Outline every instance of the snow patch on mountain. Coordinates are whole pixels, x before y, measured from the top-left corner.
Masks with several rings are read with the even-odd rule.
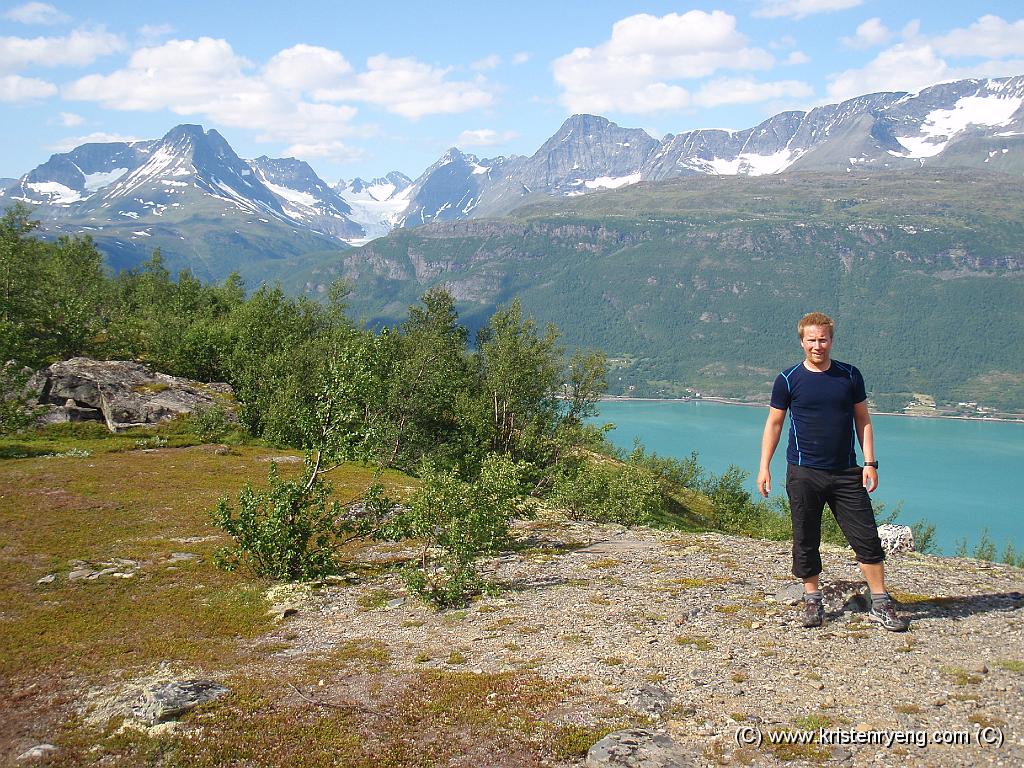
[[[30,203],[36,204],[69,205],[82,199],[81,193],[57,182],[35,182],[25,183],[26,187],[39,195],[41,199],[33,200],[26,197],[14,198]]]
[[[641,173],[637,172],[626,176],[614,177],[603,176],[584,182],[584,186],[589,189],[615,189],[637,183],[641,180]]]
[[[915,159],[932,157],[942,152],[955,135],[965,130],[971,125],[993,127],[1003,126],[1012,121],[1014,115],[1024,103],[1022,98],[1007,98],[996,96],[972,96],[959,99],[951,110],[940,109],[931,111],[922,122],[920,136],[896,136],[897,140],[907,151],[907,156]]]
[[[272,192],[279,197],[302,206],[313,207],[319,200],[313,195],[307,192],[303,192],[289,187],[272,183],[265,178],[261,178],[262,183]]]
[[[123,175],[128,172],[129,168],[115,168],[109,171],[93,173],[89,174],[83,173],[85,189],[90,192],[94,192],[116,181]]]

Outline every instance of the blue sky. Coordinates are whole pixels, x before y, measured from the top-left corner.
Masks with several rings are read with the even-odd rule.
[[[17,177],[57,153],[84,142],[157,138],[178,123],[191,122],[218,129],[241,156],[294,156],[306,160],[327,182],[400,170],[415,178],[451,145],[484,157],[532,153],[573,112],[601,114],[624,126],[645,128],[656,137],[702,127],[747,128],[784,109],[803,109],[882,89],[915,91],[933,83],[963,78],[1024,74],[1024,11],[1019,1],[977,3],[862,0],[742,0],[704,4],[554,0],[509,3],[387,2],[200,2],[0,2],[0,176]]]

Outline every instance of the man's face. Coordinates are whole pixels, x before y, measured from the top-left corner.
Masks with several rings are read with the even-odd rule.
[[[830,351],[832,343],[832,339],[828,328],[814,325],[804,327],[801,344],[805,352],[806,360],[816,366],[822,366],[828,363],[830,356]]]

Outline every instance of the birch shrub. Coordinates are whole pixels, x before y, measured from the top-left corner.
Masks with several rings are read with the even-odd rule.
[[[417,564],[404,572],[409,588],[427,601],[443,608],[463,604],[473,595],[492,590],[494,586],[482,578],[477,568],[477,561],[484,556],[494,554],[511,545],[510,524],[514,517],[530,517],[533,511],[522,490],[522,480],[526,465],[514,462],[506,456],[492,453],[484,457],[478,478],[471,482],[461,481],[454,471],[439,470],[427,463],[421,472],[422,485],[398,511],[387,527],[386,534],[391,538],[414,538],[422,542]]]

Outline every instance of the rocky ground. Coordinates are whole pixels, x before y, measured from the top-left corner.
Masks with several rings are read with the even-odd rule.
[[[516,526],[517,547],[485,564],[486,575],[503,589],[460,610],[437,611],[409,595],[395,567],[416,553],[395,541],[355,547],[347,553],[350,572],[314,585],[272,587],[243,572],[226,573],[213,567],[213,553],[227,538],[209,522],[208,509],[247,480],[262,481],[270,457],[293,475],[302,459],[247,446],[225,452],[215,446],[131,451],[133,437],[110,436],[115,452],[54,446],[52,456],[10,461],[0,473],[0,514],[6,539],[0,555],[0,764],[68,766],[201,765],[373,768],[568,768],[580,766],[841,765],[1024,765],[1024,570],[985,562],[902,554],[889,560],[890,587],[912,624],[909,633],[890,633],[867,621],[860,577],[848,549],[826,549],[823,587],[829,612],[824,628],[807,630],[799,626],[799,587],[789,575],[789,543],[578,523],[550,513]],[[334,479],[343,498],[355,497],[370,481],[371,470],[352,466]],[[408,478],[387,479],[396,494]]]
[[[908,633],[890,633],[866,620],[858,569],[846,550],[832,549],[824,553],[827,620],[823,629],[802,629],[788,565],[788,543],[746,540],[715,534],[682,535],[579,523],[530,523],[529,548],[491,562],[495,578],[511,587],[499,597],[485,599],[462,611],[437,612],[406,596],[397,576],[357,586],[327,585],[306,595],[277,593],[280,609],[299,608],[282,620],[274,636],[288,645],[282,656],[313,657],[345,643],[372,641],[385,645],[395,668],[462,667],[483,673],[529,669],[553,680],[572,680],[595,699],[606,699],[651,717],[650,730],[669,738],[649,747],[650,765],[775,765],[789,761],[862,765],[1024,765],[1024,571],[1003,565],[909,554],[894,556],[889,563],[889,585],[912,624]],[[823,727],[832,741],[889,738],[890,744],[772,745],[771,738],[780,730],[819,732]],[[401,555],[386,546],[375,551],[380,559]],[[599,763],[594,749],[587,765]]]

